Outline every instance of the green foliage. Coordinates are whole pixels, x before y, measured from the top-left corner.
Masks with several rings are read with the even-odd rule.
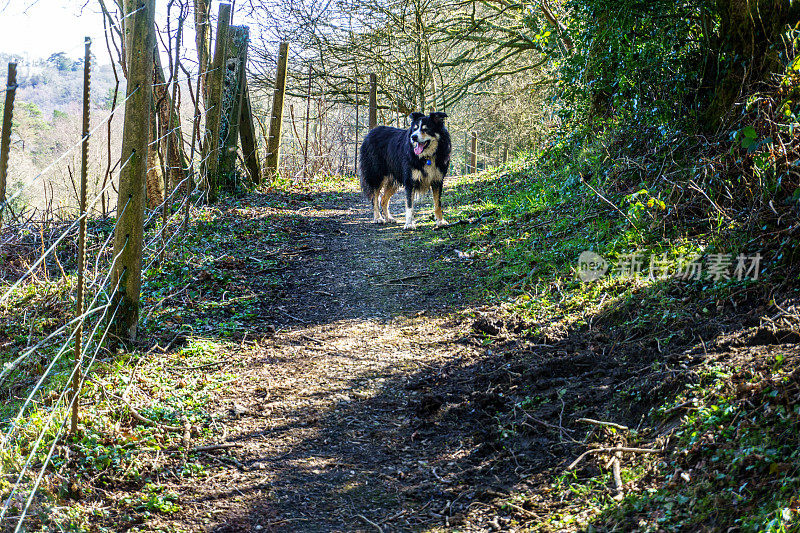
[[[705,61],[701,20],[709,14],[706,6],[661,0],[644,2],[639,0],[572,0],[567,4],[573,13],[571,31],[576,45],[572,54],[563,61],[561,72],[561,90],[567,104],[562,111],[569,117],[582,109],[594,116],[616,116],[624,120],[655,128],[685,120],[695,108],[695,100]]]

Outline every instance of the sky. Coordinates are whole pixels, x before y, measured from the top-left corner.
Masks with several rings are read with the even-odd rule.
[[[16,55],[20,58],[47,58],[53,53],[64,52],[74,60],[84,56],[84,38],[88,35],[92,40],[92,51],[98,64],[109,64],[110,60],[107,52],[103,27],[103,17],[97,0],[0,0],[0,52]],[[182,40],[184,50],[189,44],[193,51],[194,41],[193,23],[185,24]],[[156,24],[166,20],[166,1],[156,1]],[[116,8],[114,0],[106,0],[105,5],[111,10]],[[173,8],[172,17],[178,17],[177,8]]]
[[[84,37],[89,36],[93,41],[93,51],[99,63],[109,63],[105,46],[102,17],[98,3],[94,0],[5,0],[0,0],[0,52],[31,58],[48,57],[55,52],[65,52],[72,58],[82,57]],[[112,7],[114,2],[108,2]]]

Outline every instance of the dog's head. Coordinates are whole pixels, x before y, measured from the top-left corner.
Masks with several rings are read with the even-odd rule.
[[[422,113],[414,112],[409,117],[411,122],[410,133],[410,139],[411,147],[415,155],[420,158],[428,157],[435,153],[441,136],[445,129],[444,120],[448,115],[443,112],[433,112],[427,116]]]

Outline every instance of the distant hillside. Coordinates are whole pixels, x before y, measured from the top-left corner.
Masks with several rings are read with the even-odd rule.
[[[17,78],[18,88],[15,100],[34,104],[39,108],[46,119],[52,118],[55,112],[71,114],[79,112],[83,86],[83,60],[74,60],[68,57],[63,52],[54,54],[47,58],[28,60],[17,60]],[[110,64],[93,66],[91,76],[92,100],[93,106],[100,108],[108,108],[111,104],[115,83],[114,73]],[[0,53],[0,66],[18,59],[11,55]],[[120,88],[124,90],[125,80],[120,71]]]
[[[83,60],[73,60],[63,53],[56,53],[45,59],[23,59],[17,61],[17,88],[14,109],[8,191],[9,195],[36,179],[35,184],[27,188],[14,203],[16,211],[32,208],[63,207],[74,205],[74,187],[69,176],[69,167],[76,169],[78,154],[77,149],[52,167],[48,167],[57,157],[78,143],[81,135],[81,116],[83,85]],[[91,122],[93,127],[107,116],[112,106],[116,82],[111,64],[92,67],[91,80]],[[90,147],[90,189],[94,190],[108,159],[105,127],[100,129]],[[116,147],[122,124],[120,119],[115,120],[112,129],[112,145]],[[18,58],[7,54],[0,54],[0,68],[5,76],[5,64]],[[120,81],[118,103],[124,99],[125,81],[120,71]],[[0,99],[0,112],[4,105],[4,99]],[[118,149],[114,148],[111,153],[116,154]],[[35,179],[46,169],[46,173]]]

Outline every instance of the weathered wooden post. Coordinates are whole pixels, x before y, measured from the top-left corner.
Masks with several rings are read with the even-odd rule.
[[[309,176],[308,169],[309,147],[310,119],[311,94],[312,86],[312,69],[309,64],[308,78],[308,82],[306,102],[305,130],[304,155],[304,179],[308,180]]]
[[[377,126],[377,78],[376,74],[372,73],[370,75],[369,109],[369,126],[370,130]]]
[[[10,136],[11,132],[15,93],[17,87],[16,80],[16,63],[10,62],[8,65],[8,74],[2,128],[2,136],[0,140],[0,229],[2,229],[4,211],[6,199],[5,195],[6,191],[7,175],[10,147]]]
[[[210,202],[215,202],[218,196],[218,188],[220,136],[220,130],[222,111],[223,80],[225,72],[225,60],[229,25],[231,14],[231,4],[224,3],[219,5],[219,12],[213,64],[207,79],[208,89],[208,94],[206,102],[206,125],[205,140],[202,158],[205,177],[208,190],[208,198]]]
[[[249,28],[245,26],[230,26],[229,30],[227,55],[223,94],[223,118],[222,131],[224,135],[223,148],[220,159],[220,176],[226,189],[232,190],[235,186],[235,167],[237,158],[242,100],[242,89],[247,59],[247,50],[249,39]]]
[[[78,272],[76,292],[76,316],[79,320],[76,329],[74,351],[74,366],[72,379],[71,418],[70,432],[74,436],[77,432],[82,359],[82,345],[84,302],[85,266],[85,250],[87,219],[87,196],[88,162],[90,112],[90,69],[91,57],[90,53],[91,39],[86,37],[85,42],[83,105],[81,154],[80,199],[78,247]]]
[[[261,172],[256,143],[256,132],[254,124],[246,74],[246,71],[242,80],[242,100],[240,122],[240,139],[246,167],[254,184],[257,185],[261,182]]]
[[[265,163],[265,171],[267,175],[267,179],[271,181],[276,179],[279,165],[282,131],[284,99],[285,95],[289,42],[282,42],[279,47],[275,88],[270,124],[267,153]]]
[[[473,131],[471,132],[470,155],[470,162],[471,172],[477,172],[477,132]]]
[[[359,115],[359,87],[358,74],[356,74],[355,79],[355,113],[354,136],[355,140],[354,145],[354,174],[359,175],[358,155],[359,141],[360,130]]]
[[[464,131],[464,149],[463,151],[464,155],[463,174],[470,174],[469,165],[469,137],[468,132]]]
[[[211,0],[194,0],[195,33],[195,37],[199,68],[199,80],[198,84],[201,86],[203,97],[207,99],[207,72],[210,60],[209,54],[211,35],[211,28],[209,22],[209,17],[211,4]]]
[[[132,19],[131,24],[126,27],[132,34],[128,68],[128,77],[118,193],[117,218],[114,239],[114,256],[117,260],[113,266],[112,285],[115,289],[112,299],[112,307],[115,313],[112,331],[119,338],[125,340],[135,340],[139,314],[139,297],[141,285],[141,271],[147,154],[149,142],[149,119],[152,103],[153,53],[155,41],[154,19],[155,11],[155,0],[141,0],[126,6]]]

